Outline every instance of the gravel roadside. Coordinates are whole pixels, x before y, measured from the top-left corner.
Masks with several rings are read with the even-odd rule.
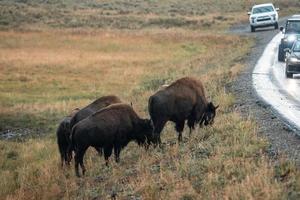
[[[273,109],[258,96],[252,85],[252,73],[257,61],[262,54],[266,46],[270,41],[279,31],[272,29],[265,29],[254,33],[250,33],[250,29],[248,25],[243,24],[232,27],[230,31],[232,33],[244,36],[254,37],[256,42],[250,53],[246,58],[246,65],[245,69],[234,82],[229,85],[229,89],[235,94],[236,98],[235,108],[244,116],[253,118],[257,122],[259,134],[267,138],[271,145],[269,152],[270,156],[276,159],[277,155],[283,153],[291,160],[295,162],[300,167],[300,136],[299,138],[300,131],[291,127],[288,122],[284,119]],[[286,18],[281,18],[280,24],[282,25]]]

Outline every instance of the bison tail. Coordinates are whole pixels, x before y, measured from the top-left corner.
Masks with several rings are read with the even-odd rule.
[[[73,156],[73,151],[77,150],[76,149],[76,143],[74,139],[75,131],[75,127],[73,127],[71,131],[71,133],[68,139],[69,141],[68,147],[67,150],[67,163],[68,165],[71,161]]]
[[[62,134],[63,134],[62,131],[61,125],[60,124],[56,132],[57,138],[57,143],[60,155],[61,155],[61,158],[65,157],[64,156],[63,138],[61,137],[63,137]]]

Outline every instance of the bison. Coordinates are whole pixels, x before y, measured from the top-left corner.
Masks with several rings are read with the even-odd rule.
[[[97,148],[103,148],[106,165],[108,165],[108,160],[111,155],[113,148],[116,162],[119,162],[120,152],[130,141],[136,141],[140,145],[148,145],[148,141],[152,141],[152,134],[153,130],[151,120],[147,119],[141,119],[136,113],[130,105],[121,103],[119,104],[114,104],[102,109],[76,124],[73,128],[71,133],[72,145],[75,151],[75,171],[77,176],[80,176],[79,171],[79,164],[80,164],[82,171],[83,176],[86,170],[83,162],[83,158],[86,151],[90,146]]]
[[[216,113],[218,106],[214,106],[212,102],[208,102],[206,98],[203,86],[201,82],[193,78],[189,77],[185,77],[178,80],[174,82],[167,87],[157,92],[149,98],[148,106],[148,110],[152,120],[154,128],[154,137],[156,138],[156,142],[160,142],[160,134],[167,121],[175,122],[176,125],[175,128],[178,133],[178,141],[180,142],[182,139],[182,132],[184,128],[185,122],[187,119],[187,124],[190,129],[190,134],[196,123],[202,125],[203,121],[205,125],[213,124]]]
[[[70,123],[70,127],[69,125],[70,131],[67,133],[69,133],[68,138],[70,137],[70,133],[75,124],[82,120],[86,118],[90,115],[103,108],[116,103],[121,103],[121,101],[118,96],[112,95],[107,95],[109,96],[104,96],[99,98],[91,103],[85,107],[81,109],[71,118]],[[70,141],[69,143],[68,152],[68,157],[67,155],[68,161],[69,162],[70,162],[72,158],[72,152],[73,150],[70,145]],[[100,148],[96,148],[96,149],[101,156],[102,153],[102,149]]]
[[[65,165],[63,164],[68,164],[68,161],[71,159],[67,156],[71,156],[68,153],[69,142],[70,128],[70,121],[73,115],[74,116],[79,110],[79,108],[77,108],[73,110],[72,113],[65,117],[60,123],[57,129],[56,134],[57,138],[57,142],[61,159],[61,166]]]
[[[67,166],[70,162],[72,158],[72,150],[70,144],[70,135],[72,128],[76,123],[102,108],[115,103],[120,103],[121,101],[118,97],[111,95],[109,96],[104,96],[99,98],[87,106],[81,109],[81,110],[78,108],[74,109],[72,113],[68,116],[67,116],[61,121],[59,125],[56,133],[57,137],[57,141],[61,159],[61,165],[67,164]],[[102,150],[98,148],[96,149],[101,155],[102,151]]]

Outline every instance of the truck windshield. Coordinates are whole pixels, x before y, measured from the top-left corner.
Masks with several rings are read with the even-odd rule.
[[[300,52],[300,41],[296,41],[298,42],[295,42],[293,50],[295,52]]]
[[[264,6],[262,7],[257,7],[253,8],[253,9],[252,13],[255,14],[263,13],[267,12],[271,12],[274,11],[273,6]]]
[[[300,21],[288,21],[286,25],[286,31],[284,32],[289,33],[300,33]]]

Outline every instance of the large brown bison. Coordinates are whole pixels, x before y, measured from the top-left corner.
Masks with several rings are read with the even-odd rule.
[[[67,133],[69,133],[68,138],[70,138],[70,133],[74,125],[78,123],[80,121],[86,118],[92,114],[96,112],[101,109],[113,104],[117,103],[121,103],[121,102],[120,98],[114,95],[107,95],[109,96],[104,96],[99,98],[91,103],[85,107],[81,109],[71,118],[70,123],[70,127],[69,125],[70,131]],[[70,162],[72,158],[72,152],[73,150],[70,145],[70,141],[69,140],[68,157],[67,155],[68,161],[69,162]],[[102,149],[100,148],[96,148],[96,149],[101,156],[102,153]]]
[[[61,121],[59,125],[56,133],[57,137],[57,143],[58,145],[61,158],[61,165],[67,164],[68,165],[72,158],[72,150],[70,144],[70,134],[73,126],[78,122],[92,114],[97,111],[109,105],[116,103],[120,103],[121,101],[118,97],[111,95],[109,96],[105,96],[101,97],[94,101],[92,103],[81,109],[77,108],[68,116],[67,116]],[[101,154],[102,150],[99,148],[95,149]]]
[[[61,159],[61,166],[65,165],[63,164],[68,164],[68,161],[71,159],[67,156],[71,156],[68,153],[69,142],[70,128],[70,121],[73,116],[79,111],[79,108],[77,108],[73,110],[72,113],[65,117],[60,123],[57,129],[56,134],[57,138],[57,142]]]
[[[116,162],[119,162],[120,151],[131,141],[136,141],[140,145],[144,144],[145,145],[152,141],[152,134],[153,130],[151,120],[147,119],[141,119],[136,113],[130,105],[120,103],[111,105],[91,115],[87,118],[79,122],[73,127],[71,136],[72,140],[72,145],[75,150],[75,171],[77,176],[80,176],[79,171],[79,163],[82,170],[82,174],[84,174],[86,170],[84,166],[83,159],[85,153],[88,147],[103,148],[106,165],[108,164],[108,159],[111,155],[113,148],[114,151]]]
[[[178,133],[178,141],[182,141],[182,133],[186,119],[191,132],[197,122],[202,125],[203,121],[205,125],[212,124],[214,121],[214,119],[218,106],[214,107],[213,103],[207,101],[202,83],[194,78],[188,77],[177,80],[167,87],[157,92],[149,98],[148,110],[152,120],[154,128],[154,134],[156,141],[160,142],[160,134],[167,121],[175,122],[176,125],[175,128]]]

